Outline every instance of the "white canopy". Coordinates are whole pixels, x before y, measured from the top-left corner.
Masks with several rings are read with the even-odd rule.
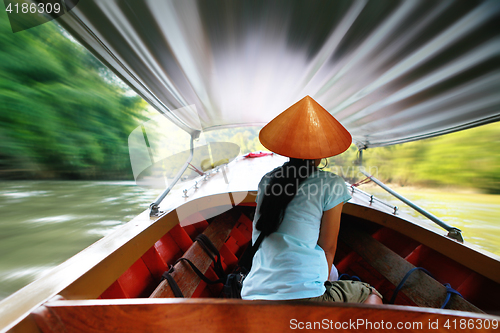
[[[306,95],[310,95],[329,111],[351,132],[359,147],[373,147],[405,142],[439,135],[500,120],[500,1],[364,1],[338,0],[332,1],[284,0],[280,1],[166,0],[82,0],[72,11],[58,19],[61,24],[149,103],[183,129],[192,134],[200,130],[189,124],[197,123],[192,114],[172,114],[171,110],[194,104],[199,115],[203,130],[250,125],[264,125],[285,109]]]

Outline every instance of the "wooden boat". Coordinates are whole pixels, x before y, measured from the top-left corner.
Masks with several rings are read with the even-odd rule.
[[[427,268],[435,278],[420,272],[413,273],[396,300],[396,305],[373,306],[352,304],[307,304],[299,302],[280,302],[246,301],[220,298],[222,284],[207,285],[183,262],[177,263],[173,276],[186,298],[174,298],[170,286],[161,279],[162,275],[180,256],[189,257],[209,278],[216,279],[210,258],[194,240],[199,233],[206,233],[219,249],[225,271],[230,273],[250,239],[256,192],[244,190],[250,184],[255,188],[262,173],[283,162],[284,158],[277,156],[267,156],[257,159],[239,158],[229,164],[226,171],[233,177],[244,181],[225,183],[222,172],[215,173],[197,189],[192,189],[186,199],[181,188],[171,194],[168,204],[161,206],[167,213],[152,221],[147,210],[111,235],[107,236],[59,266],[46,276],[34,282],[1,303],[3,330],[13,327],[12,332],[45,332],[152,331],[156,329],[167,331],[221,331],[237,329],[281,330],[308,323],[359,323],[358,329],[367,329],[369,324],[414,325],[413,330],[438,322],[440,331],[457,325],[482,323],[486,331],[493,330],[500,308],[497,298],[500,294],[500,260],[415,223],[378,202],[369,203],[369,198],[357,192],[344,208],[339,245],[335,263],[340,272],[358,276],[376,287],[388,301],[396,286],[409,270],[416,266]],[[450,283],[464,298],[453,295],[447,309],[439,309],[447,295],[443,283]],[[188,211],[193,213],[179,222],[179,211]],[[226,212],[214,216],[220,210]]]
[[[187,114],[170,112],[174,108],[192,103],[198,106],[203,130],[265,123],[273,117],[272,112],[249,113],[252,107],[267,105],[279,112],[310,83],[317,92],[341,82],[348,83],[343,73],[363,75],[355,66],[363,59],[392,59],[393,64],[389,69],[369,63],[362,69],[373,79],[364,85],[352,84],[337,94],[338,98],[319,98],[320,103],[346,123],[360,149],[404,142],[430,137],[495,121],[500,118],[497,94],[500,81],[497,68],[491,61],[498,50],[498,28],[493,25],[500,12],[499,2],[487,1],[472,4],[436,2],[427,14],[422,3],[389,4],[358,2],[343,6],[332,4],[323,8],[298,2],[277,8],[260,4],[250,7],[244,2],[186,2],[94,1],[81,1],[72,11],[59,19],[60,23],[148,102],[194,138],[200,133]],[[240,157],[170,193],[158,207],[158,215],[147,211],[0,303],[0,332],[31,332],[230,331],[237,330],[267,332],[300,329],[447,331],[452,330],[497,331],[500,317],[500,258],[451,239],[440,229],[416,223],[412,218],[368,197],[353,188],[353,199],[344,206],[340,237],[335,263],[340,272],[356,276],[376,287],[388,301],[393,295],[396,287],[411,269],[421,266],[432,273],[432,277],[418,270],[409,277],[392,305],[325,304],[297,302],[248,301],[220,298],[222,284],[206,285],[185,262],[176,263],[177,258],[187,257],[210,278],[216,278],[210,257],[195,240],[200,233],[207,235],[219,250],[225,272],[231,272],[250,240],[257,185],[263,174],[285,161],[277,155],[257,158]],[[253,42],[268,47],[259,51],[276,66],[273,50],[283,37],[271,27],[288,19],[302,21],[300,26],[315,43],[305,44],[306,57],[286,49],[298,46],[292,42],[277,51],[289,51],[280,73],[290,72],[293,79],[305,79],[297,73],[305,71],[314,79],[290,92],[293,85],[262,97],[262,104],[255,98],[264,92],[258,87],[251,89],[242,104],[240,91],[218,79],[238,67],[226,65],[238,57],[240,51]],[[407,31],[409,40],[418,35],[416,46],[402,53],[386,54],[379,47],[389,46],[404,37],[401,32]],[[173,276],[186,298],[176,298],[162,275],[175,262]],[[320,19],[309,15],[311,6],[316,14],[337,9],[340,14],[322,27],[314,24]],[[425,22],[415,24],[424,32],[404,30],[406,18],[431,14]],[[446,282],[464,297],[452,294],[445,310],[439,308],[447,297]],[[344,67],[333,71],[326,59],[332,53]],[[209,99],[225,88],[234,94],[227,100]],[[259,77],[254,68],[239,68],[244,76]],[[292,23],[288,28],[294,38],[306,43]],[[378,6],[386,6],[389,14],[370,14]],[[372,40],[360,38],[372,28]],[[259,15],[267,15],[270,21],[258,21]],[[291,65],[305,61],[296,72]],[[489,36],[480,42],[474,38],[483,34]],[[200,57],[199,46],[210,54]],[[235,27],[236,38],[226,28]],[[223,34],[219,42],[210,38]],[[234,112],[236,104],[242,106],[240,112]],[[368,28],[356,20],[361,17]],[[247,85],[236,82],[240,90]],[[457,48],[445,46],[457,42]],[[418,75],[409,68],[418,67]],[[265,81],[271,86],[279,81]]]

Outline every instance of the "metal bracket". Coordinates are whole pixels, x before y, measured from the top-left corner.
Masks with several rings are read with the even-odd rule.
[[[150,205],[150,217],[157,217],[163,213],[162,211],[159,211],[159,206],[154,203],[153,203],[151,204]]]
[[[150,217],[158,217],[161,212],[159,210],[159,206],[162,201],[168,194],[177,182],[188,167],[193,158],[194,152],[194,140],[196,139],[195,135],[192,135],[190,141],[190,155],[186,161],[183,166],[178,172],[174,178],[172,182],[164,192],[159,196],[157,198],[154,202],[150,204]]]
[[[454,227],[450,230],[449,231],[447,237],[451,238],[458,241],[458,242],[463,243],[464,241],[463,236],[462,238],[461,230],[455,227]]]
[[[363,165],[363,150],[367,148],[364,147],[363,148],[359,148],[358,151],[358,158],[355,162],[356,165],[360,167],[364,166]]]

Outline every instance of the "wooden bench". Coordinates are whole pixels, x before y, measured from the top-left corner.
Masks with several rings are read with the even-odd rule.
[[[373,238],[368,234],[357,229],[351,226],[346,225],[342,227],[339,239],[351,248],[365,260],[391,283],[397,286],[404,277],[411,269],[416,267],[378,241]],[[419,270],[412,273],[404,285],[400,292],[404,293],[408,297],[419,306],[436,308],[440,308],[445,300],[447,294],[445,286],[422,271]],[[446,308],[451,309],[480,313],[484,312],[458,295],[452,295]]]

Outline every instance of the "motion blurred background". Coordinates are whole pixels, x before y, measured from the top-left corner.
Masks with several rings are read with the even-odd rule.
[[[126,222],[146,208],[160,191],[135,187],[126,139],[133,130],[156,113],[139,97],[53,21],[25,31],[13,34],[2,2],[0,6],[0,300]],[[500,122],[427,140],[368,150],[364,153],[364,164],[384,182],[393,184],[403,193],[447,222],[464,230],[464,238],[482,248],[499,255],[500,229],[498,218],[500,210]],[[258,140],[259,127],[229,129],[205,133],[207,141],[228,141],[239,145],[241,154],[265,149]],[[339,173],[353,183],[361,178],[353,163],[358,155],[354,145],[348,152],[330,160],[329,169]],[[369,185],[364,190],[381,195],[388,202],[393,199]],[[181,130],[173,128],[169,133],[176,138]],[[166,148],[177,143],[173,140],[162,142]]]

